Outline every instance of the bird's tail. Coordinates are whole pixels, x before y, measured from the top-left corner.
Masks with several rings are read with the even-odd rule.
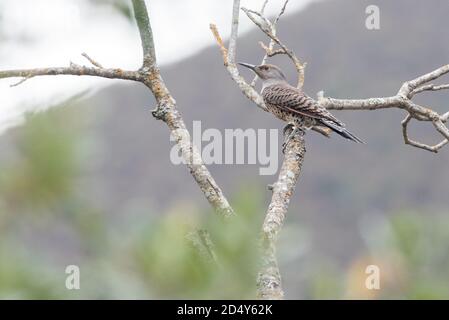
[[[345,138],[353,141],[357,143],[367,144],[365,142],[353,134],[349,131],[343,126],[341,126],[331,121],[321,119],[321,121],[324,125],[332,130],[341,136]]]

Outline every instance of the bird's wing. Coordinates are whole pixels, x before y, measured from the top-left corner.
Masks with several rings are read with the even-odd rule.
[[[265,103],[267,103],[291,112],[301,115],[317,119],[324,119],[332,121],[341,126],[344,126],[344,124],[323,107],[319,106],[317,102],[303,93],[303,92],[296,88],[284,85],[273,85],[263,89],[262,93]]]

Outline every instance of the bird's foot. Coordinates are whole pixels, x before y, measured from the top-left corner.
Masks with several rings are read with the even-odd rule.
[[[303,133],[305,131],[291,124],[288,124],[284,129],[284,137],[288,131],[288,130],[292,129],[290,133],[286,136],[282,145],[282,153],[285,154],[285,151],[288,144],[293,137],[297,134],[301,132]]]
[[[283,131],[283,135],[284,137],[286,136],[288,131],[291,130],[293,130],[295,126],[294,125],[293,123],[289,123],[284,127]]]
[[[287,146],[287,142],[284,141],[282,145],[282,153],[285,154],[285,151]]]

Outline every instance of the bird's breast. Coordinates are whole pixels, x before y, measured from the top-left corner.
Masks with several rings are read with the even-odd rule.
[[[294,122],[297,118],[301,117],[289,111],[287,111],[275,105],[269,103],[265,103],[267,107],[267,110],[281,120],[285,121],[286,122]]]

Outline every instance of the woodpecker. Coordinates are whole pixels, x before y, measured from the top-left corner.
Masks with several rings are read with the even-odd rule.
[[[291,137],[299,131],[303,132],[315,126],[325,126],[343,137],[357,143],[366,143],[345,128],[345,124],[332,115],[328,110],[321,106],[313,99],[305,94],[302,90],[292,86],[288,83],[285,76],[279,67],[269,64],[258,65],[258,66],[246,63],[239,63],[239,64],[252,70],[262,81],[262,88],[261,92],[263,99],[268,111],[280,119],[288,123],[288,126],[294,126],[293,130],[284,143],[283,150]]]

